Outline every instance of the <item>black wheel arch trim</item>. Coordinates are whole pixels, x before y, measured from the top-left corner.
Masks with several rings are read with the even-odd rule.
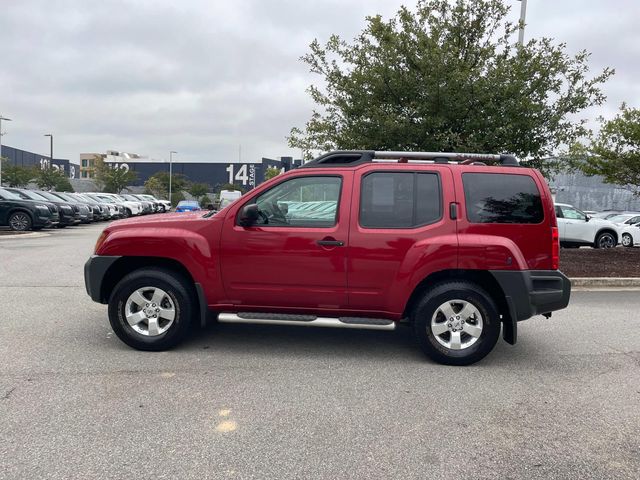
[[[112,265],[122,257],[120,256],[108,256],[92,255],[84,266],[84,277],[86,290],[93,301],[104,304],[108,303],[108,299],[102,297],[102,286],[106,273]]]

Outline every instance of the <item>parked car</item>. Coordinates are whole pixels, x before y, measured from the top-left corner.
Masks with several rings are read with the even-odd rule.
[[[122,194],[118,196],[121,197],[125,200],[138,203],[142,206],[142,213],[144,214],[155,213],[156,209],[157,209],[156,205],[152,202],[138,198],[139,197],[129,194]]]
[[[86,195],[79,193],[70,194],[80,201],[91,205],[93,209],[94,213],[94,219],[97,221],[102,221],[110,219],[111,216],[109,208],[109,205],[103,202],[100,202]]]
[[[48,192],[52,195],[59,198],[64,201],[77,205],[79,209],[81,223],[85,224],[90,223],[94,221],[94,213],[93,206],[84,202],[79,200],[71,195],[61,192]]]
[[[140,215],[144,213],[151,213],[151,209],[148,205],[146,212],[144,205],[139,201],[131,201],[126,199],[119,195],[108,193],[99,193],[95,194],[102,198],[111,198],[115,202],[123,207],[122,213],[124,217],[129,217],[133,215]]]
[[[181,201],[180,201],[176,207],[176,212],[184,212],[197,211],[201,210],[200,204],[196,201],[185,200]]]
[[[177,345],[195,320],[205,323],[209,310],[216,313],[220,322],[269,324],[393,330],[401,321],[410,324],[422,349],[433,359],[444,364],[465,365],[478,361],[493,349],[502,330],[505,341],[516,343],[518,321],[567,307],[571,283],[559,270],[558,228],[548,184],[537,170],[521,167],[511,155],[437,154],[401,152],[335,151],[263,183],[223,210],[183,216],[140,218],[111,224],[99,235],[94,254],[85,265],[85,285],[93,301],[109,304],[109,320],[117,336],[128,345],[141,350],[163,350]],[[500,166],[447,163],[451,160],[500,161]],[[313,213],[299,214],[308,203],[325,203]]]
[[[70,202],[59,197],[50,192],[38,190],[39,191],[35,191],[36,194],[43,197],[52,202],[57,202],[61,205],[69,205],[73,212],[73,224],[76,225],[82,223],[87,223],[88,217],[88,207],[82,207],[79,203]]]
[[[103,202],[108,206],[109,210],[109,214],[111,219],[117,219],[125,217],[125,206],[116,202],[113,198],[99,195],[101,194],[89,193],[84,193],[84,195],[89,197],[99,202]]]
[[[234,190],[222,190],[220,193],[218,205],[218,210],[221,210],[240,198],[241,198],[242,194],[240,191]]]
[[[631,247],[640,246],[640,222],[632,225],[625,225],[622,231],[621,236],[621,244],[625,247]]]
[[[57,210],[59,218],[58,222],[55,226],[58,228],[65,228],[65,227],[79,222],[79,211],[76,215],[72,206],[68,202],[64,202],[57,200],[55,201],[48,199],[41,195],[36,191],[9,187],[5,187],[5,189],[17,195],[26,200],[32,200],[44,203],[48,205],[53,205]]]
[[[25,199],[10,191],[0,187],[0,226],[8,226],[11,230],[18,231],[40,230],[45,227],[55,226],[59,220],[59,215],[54,207],[42,201]]]
[[[613,248],[620,242],[620,230],[615,224],[610,221],[598,218],[593,218],[571,205],[559,203],[555,203],[555,210],[559,230],[560,242],[563,247],[568,247],[591,246],[594,248]]]
[[[151,195],[147,194],[138,194],[137,197],[143,199],[157,203],[158,207],[158,211],[163,213],[171,210],[171,203],[167,200],[161,200]]]

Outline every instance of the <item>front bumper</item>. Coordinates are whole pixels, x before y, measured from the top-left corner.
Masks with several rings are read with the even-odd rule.
[[[104,256],[92,255],[84,266],[84,273],[85,287],[87,292],[93,301],[100,303],[108,303],[108,298],[104,298],[102,294],[102,289],[105,275],[109,269],[121,256]]]
[[[557,270],[530,270],[526,271],[490,271],[503,290],[513,321],[520,321],[525,320],[537,314],[546,314],[558,310],[566,308],[570,300],[571,282],[563,273]]]

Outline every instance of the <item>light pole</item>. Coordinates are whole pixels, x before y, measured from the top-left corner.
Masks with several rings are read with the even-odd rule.
[[[170,151],[170,155],[169,174],[169,201],[171,205],[172,203],[172,158],[173,154],[177,154],[177,152],[175,151]]]
[[[521,2],[520,21],[519,31],[518,44],[523,47],[524,37],[524,30],[525,26],[526,14],[527,0],[518,0]]]
[[[50,163],[49,167],[52,168],[53,168],[53,135],[51,134],[45,134],[44,136],[46,137],[50,137]]]
[[[8,121],[13,121],[9,118],[3,117],[4,116],[0,115],[0,187],[2,183],[2,136],[4,135],[2,131],[2,122],[3,120]]]

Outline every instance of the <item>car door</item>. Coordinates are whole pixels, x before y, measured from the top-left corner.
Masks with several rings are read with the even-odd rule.
[[[457,267],[458,253],[456,226],[449,218],[450,205],[456,203],[450,167],[437,165],[417,166],[410,171],[401,165],[378,166],[372,165],[358,170],[354,177],[353,203],[348,262],[349,308],[361,311],[369,311],[373,315],[400,314],[404,307],[408,294],[418,282],[434,271]]]
[[[244,201],[238,199],[227,215],[221,237],[221,271],[225,291],[230,303],[240,308],[269,309],[331,310],[345,307],[347,303],[346,284],[346,253],[349,239],[350,193],[352,172],[325,172],[303,173],[287,177],[275,185]],[[250,204],[258,205],[261,220],[250,226],[241,226],[238,216],[243,207]]]
[[[594,242],[594,230],[587,220],[587,215],[574,207],[566,206],[561,206],[562,213],[565,223],[565,237],[566,241],[586,242],[590,243]]]

